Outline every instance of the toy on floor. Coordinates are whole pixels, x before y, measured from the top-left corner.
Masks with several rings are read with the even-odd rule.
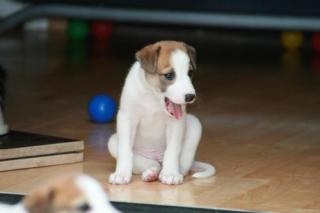
[[[313,34],[312,39],[312,46],[313,50],[317,53],[320,53],[320,32],[317,32]]]
[[[112,213],[119,213],[119,211],[112,206],[105,191],[99,182],[93,178],[82,173],[81,175],[71,176],[69,175],[60,177],[52,181],[45,185],[39,187],[34,190],[21,201],[17,204],[13,205],[4,204],[0,204],[0,212],[3,213],[7,212],[18,213],[39,213],[80,212],[105,213],[103,212]]]
[[[108,41],[110,38],[112,34],[112,24],[111,22],[101,21],[96,21],[91,24],[91,33],[96,40],[103,41]]]
[[[291,50],[299,49],[302,46],[304,38],[303,37],[303,33],[301,32],[283,32],[281,35],[281,41],[283,46],[288,49]]]
[[[74,40],[83,40],[88,37],[89,31],[89,26],[87,22],[86,21],[76,20],[70,20],[68,23],[67,30],[67,34],[69,39]]]
[[[313,75],[318,78],[320,78],[320,55],[315,55],[312,60],[312,67],[311,65]]]
[[[0,136],[3,135],[7,134],[9,130],[7,125],[4,121],[2,110],[1,104],[0,106]]]
[[[113,98],[107,95],[101,94],[95,96],[89,101],[88,108],[88,112],[92,121],[99,123],[104,123],[112,121],[115,116],[116,112],[116,103]]]
[[[9,129],[7,125],[4,120],[3,113],[3,107],[5,96],[5,89],[6,73],[4,69],[3,69],[1,65],[0,66],[0,136],[8,133]]]

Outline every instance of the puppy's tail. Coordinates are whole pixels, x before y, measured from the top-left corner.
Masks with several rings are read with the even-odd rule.
[[[210,164],[202,162],[196,161],[194,161],[191,168],[192,171],[200,171],[195,173],[191,176],[194,178],[206,178],[214,175],[216,172],[215,168]]]

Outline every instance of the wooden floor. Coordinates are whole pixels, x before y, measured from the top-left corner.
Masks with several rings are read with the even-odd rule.
[[[121,87],[126,73],[133,60],[133,48],[118,46],[105,50],[93,44],[88,47],[77,44],[66,43],[65,39],[58,36],[51,36],[48,41],[42,34],[26,34],[22,36],[0,36],[0,63],[8,69],[6,116],[12,129],[59,136],[77,138],[86,140],[85,159],[83,163],[0,173],[0,192],[27,193],[34,187],[48,178],[68,172],[83,172],[92,175],[101,181],[107,189],[112,200],[132,202],[192,206],[228,208],[262,211],[307,213],[320,212],[320,72],[311,67],[312,59],[298,53],[261,50],[259,54],[241,49],[230,52],[211,52],[204,47],[199,52],[199,70],[196,76],[196,85],[199,96],[198,102],[189,110],[198,116],[204,125],[203,137],[196,158],[214,164],[217,170],[216,176],[208,179],[196,179],[186,178],[184,184],[177,186],[168,186],[157,182],[144,184],[137,175],[131,184],[124,186],[112,186],[107,183],[107,177],[114,170],[115,162],[107,152],[107,139],[114,130],[115,122],[106,125],[90,123],[86,111],[86,104],[90,97],[99,92],[106,92],[118,100]]]

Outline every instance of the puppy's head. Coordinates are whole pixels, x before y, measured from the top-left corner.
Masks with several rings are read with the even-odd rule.
[[[171,116],[177,119],[181,119],[183,115],[183,105],[194,102],[196,95],[194,87],[191,80],[193,72],[196,68],[196,52],[194,48],[182,42],[170,41],[162,41],[147,46],[137,52],[136,57],[145,73],[146,79],[151,86],[159,93],[166,112]]]
[[[107,196],[104,191],[101,185],[94,179],[88,176],[84,175],[80,175],[76,176],[66,176],[59,178],[45,186],[40,187],[34,191],[23,200],[23,204],[27,212],[34,213],[99,213],[104,212],[117,213],[118,211],[112,207],[108,200]]]

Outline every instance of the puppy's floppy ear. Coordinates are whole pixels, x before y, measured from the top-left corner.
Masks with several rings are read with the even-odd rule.
[[[29,195],[23,200],[23,203],[28,212],[32,213],[36,213],[51,212],[52,207],[54,198],[55,196],[55,192],[53,188],[42,188],[33,192]]]
[[[185,44],[185,45],[187,52],[188,55],[190,59],[190,63],[192,70],[196,70],[196,52],[195,48],[189,45]]]
[[[158,59],[160,52],[161,48],[162,47],[153,45],[149,45],[140,50],[136,53],[136,58],[141,64],[142,68],[146,71],[150,73],[155,73],[157,70]]]

